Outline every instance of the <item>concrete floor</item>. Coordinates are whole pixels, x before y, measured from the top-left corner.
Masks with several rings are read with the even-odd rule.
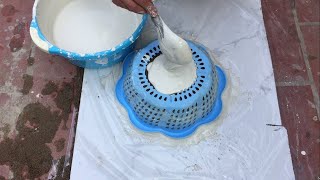
[[[5,179],[33,178],[47,179],[57,174],[60,179],[68,179],[70,170],[74,132],[81,91],[82,77],[83,70],[70,64],[64,58],[52,56],[42,52],[32,44],[29,34],[29,24],[31,20],[31,11],[34,0],[0,0],[0,180]],[[320,179],[320,140],[319,99],[319,63],[320,5],[318,0],[262,0],[262,4],[270,50],[272,57],[277,85],[278,96],[283,124],[287,128],[288,132],[292,157],[296,179],[303,180]]]

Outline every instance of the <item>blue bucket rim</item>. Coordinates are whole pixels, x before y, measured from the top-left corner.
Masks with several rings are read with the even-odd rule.
[[[38,24],[36,6],[37,8],[37,2],[35,2],[32,20],[30,26],[30,32],[32,27],[33,28],[37,30],[37,35],[38,33],[39,38],[47,44],[49,48],[48,53],[56,55],[60,55],[66,58],[70,59],[83,61],[93,59],[100,59],[113,54],[121,52],[123,48],[124,49],[128,47],[139,37],[141,32],[147,21],[149,15],[145,14],[142,17],[142,21],[130,37],[129,37],[123,41],[115,47],[111,49],[94,53],[79,53],[73,52],[59,48],[58,46],[54,45],[47,40],[41,30]]]

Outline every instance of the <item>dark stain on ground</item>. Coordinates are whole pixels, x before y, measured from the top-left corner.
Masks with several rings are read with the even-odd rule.
[[[11,23],[12,21],[12,17],[8,17],[6,20],[6,22]]]
[[[56,177],[48,177],[49,180],[69,180],[70,176],[70,173],[71,167],[69,163],[65,168],[64,164],[65,166],[65,161],[66,161],[68,160],[64,157],[66,156],[62,156],[59,160],[57,166],[57,170]]]
[[[23,46],[24,40],[21,36],[22,35],[14,35],[11,39],[10,44],[9,42],[10,51],[12,52],[16,52],[20,50]]]
[[[52,93],[57,91],[58,87],[58,85],[56,85],[53,81],[49,81],[45,86],[43,90],[42,88],[41,94],[44,95],[48,95],[52,94]]]
[[[71,169],[72,161],[73,157],[74,147],[75,137],[73,140],[73,144],[70,157],[69,158],[69,163],[68,165],[64,167],[64,175],[63,173],[62,178],[64,178],[66,180],[70,179]]]
[[[11,127],[10,126],[9,124],[4,124],[4,126],[2,127],[0,127],[0,131],[2,131],[4,135],[4,138],[7,138],[10,132]]]
[[[54,102],[55,102],[57,107],[61,110],[61,115],[64,121],[63,129],[67,129],[67,127],[66,123],[71,112],[71,108],[74,101],[74,88],[72,82],[71,83],[63,82],[60,88],[58,88],[58,85],[51,81],[49,81],[42,90],[41,93],[43,95],[49,95],[55,92],[57,94],[55,98],[54,97]]]
[[[65,139],[64,138],[60,138],[60,139],[54,142],[55,148],[56,146],[56,151],[59,152],[60,152],[64,149],[65,145]]]
[[[0,176],[0,180],[7,180],[2,176]]]
[[[54,100],[56,104],[57,107],[61,110],[62,110],[64,115],[68,115],[71,111],[71,109],[72,103],[75,107],[79,107],[81,93],[82,83],[83,73],[83,69],[79,68],[78,67],[76,76],[73,78],[71,82],[64,82],[62,83],[60,88],[57,87],[59,86],[52,81],[49,81],[42,90],[41,94],[45,95],[49,95],[55,92],[58,94]]]
[[[311,135],[310,132],[306,132],[306,138],[309,139],[310,139]]]
[[[13,34],[14,34],[10,41],[9,45],[11,52],[16,52],[20,50],[23,46],[25,39],[25,28],[26,24],[22,22],[19,22],[19,24],[15,26],[14,31],[13,29]]]
[[[58,112],[51,112],[49,108],[46,107],[39,103],[34,103],[27,105],[19,116],[17,121],[16,128],[19,133],[14,140],[10,139],[6,139],[0,143],[0,164],[10,165],[12,171],[14,175],[14,179],[34,179],[46,173],[50,170],[52,163],[53,158],[52,157],[50,148],[45,144],[52,142],[56,132],[58,129],[61,122],[61,118],[58,114]],[[26,126],[27,123],[30,126]]]
[[[8,5],[4,6],[1,10],[2,17],[3,16],[12,16],[17,12],[18,12],[13,5]]]
[[[0,50],[3,50],[4,48],[4,47],[1,43],[0,45]]]
[[[64,82],[62,84],[62,88],[59,89],[56,96],[55,100],[54,100],[58,108],[62,110],[63,117],[67,120],[68,118],[69,113],[71,113],[71,106],[74,98],[73,89],[74,89],[72,83],[68,83]]]
[[[24,37],[24,32],[26,24],[23,22],[19,22],[15,27],[13,31],[13,34],[23,34]]]
[[[69,180],[71,171],[72,160],[74,149],[75,135],[72,140],[71,139],[67,140],[72,142],[73,142],[72,148],[71,151],[70,156],[69,158],[65,158],[65,156],[61,157],[58,165],[57,176],[55,179],[62,180]],[[81,93],[82,85],[83,73],[83,69],[79,68],[78,67],[76,76],[73,79],[72,83],[74,93],[73,100],[73,105],[77,108],[79,108]],[[74,127],[70,127],[73,128],[74,128],[74,133],[76,133],[77,122],[76,120]],[[69,164],[65,167],[64,168],[64,164]],[[67,162],[69,163],[65,163],[65,159]]]
[[[78,68],[77,71],[77,73],[75,77],[73,78],[74,90],[75,93],[73,94],[75,95],[74,99],[74,103],[75,107],[79,109],[81,94],[83,78],[83,74],[84,72],[82,68]]]
[[[308,55],[308,59],[310,60],[314,60],[318,58],[317,57],[312,55]]]
[[[63,82],[59,90],[57,90],[57,95],[54,100],[56,104],[56,105],[62,112],[62,116],[64,120],[64,124],[63,129],[67,129],[67,127],[66,123],[68,119],[69,115],[72,111],[72,105],[73,105],[77,108],[79,107],[81,92],[82,79],[83,75],[83,70],[79,68],[76,75],[72,80],[71,82],[67,83],[68,82]]]
[[[62,120],[65,119],[64,115],[71,111],[72,103],[77,109],[79,106],[83,74],[83,70],[79,68],[77,74],[70,83],[63,83],[60,89],[57,90],[57,94],[56,102],[58,107],[62,110],[62,114],[57,111],[52,113],[50,109],[39,103],[34,103],[27,105],[19,116],[16,126],[16,130],[19,132],[14,140],[6,138],[5,140],[0,143],[0,165],[9,165],[14,176],[14,180],[25,179],[35,179],[50,171],[53,161],[50,148],[45,144],[52,142]],[[57,177],[54,179],[62,180],[69,179],[70,175],[73,152],[73,147],[72,145],[71,156],[67,158],[63,157],[59,160]],[[64,101],[63,97],[68,97]],[[76,130],[76,124],[73,128]],[[65,168],[64,164],[68,164]],[[73,137],[73,144],[75,137]],[[58,148],[61,149],[62,145]]]
[[[29,57],[27,60],[28,66],[32,66],[34,63],[35,59],[33,57]]]
[[[77,72],[75,77],[73,79],[72,84],[73,82],[74,92],[74,99],[73,103],[76,108],[79,109],[81,93],[82,88],[83,74],[84,72],[82,68],[77,68]],[[74,147],[75,137],[74,135],[72,140],[70,139],[67,141],[71,141],[73,144],[71,149],[70,156],[68,159],[69,162],[67,166],[65,167],[62,166],[62,164],[61,164],[62,168],[59,169],[63,169],[64,173],[59,173],[57,174],[62,177],[60,179],[59,177],[56,179],[68,180],[70,177],[71,172],[71,168],[73,157]],[[77,121],[75,121],[74,127],[70,127],[75,129],[72,131],[76,134]],[[61,170],[59,171],[61,172]],[[76,118],[77,120],[77,117]]]
[[[23,77],[24,82],[23,85],[23,89],[21,91],[23,95],[24,95],[28,94],[33,86],[33,77],[27,74],[24,74]]]

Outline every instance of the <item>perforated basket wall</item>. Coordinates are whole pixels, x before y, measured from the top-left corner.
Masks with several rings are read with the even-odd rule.
[[[138,52],[130,54],[126,59],[124,65],[124,72],[122,77],[117,84],[117,96],[120,102],[125,106],[129,113],[131,121],[139,128],[145,131],[152,132],[161,132],[169,136],[177,138],[186,136],[190,134],[200,125],[214,120],[219,114],[222,108],[221,95],[225,85],[225,77],[221,69],[213,65],[211,60],[208,54],[191,42],[188,42],[193,54],[193,58],[197,67],[197,78],[193,85],[181,92],[169,95],[163,94],[157,91],[149,81],[148,78],[147,65],[160,55],[161,51],[158,44],[158,41],[154,41],[146,47]]]

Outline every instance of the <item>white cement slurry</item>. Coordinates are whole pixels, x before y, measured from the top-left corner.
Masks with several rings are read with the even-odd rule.
[[[159,42],[160,48],[163,54],[155,59],[154,62],[150,63],[147,68],[148,72],[148,79],[159,92],[166,94],[171,94],[179,92],[184,90],[188,88],[193,84],[197,77],[196,72],[196,66],[192,58],[192,53],[186,41],[181,38],[170,30],[166,24],[162,21],[164,30],[164,38],[158,38]]]
[[[141,21],[141,16],[130,12],[114,5],[111,1],[95,0],[92,1],[78,0],[69,2],[60,12],[55,19],[53,31],[53,38],[56,45],[61,48],[72,52],[83,53],[94,53],[110,49],[122,43],[126,39],[130,37],[139,25]]]
[[[189,63],[185,65],[178,65],[174,64],[175,68],[175,70],[168,70],[165,68],[168,62],[167,58],[163,55],[160,55],[151,63],[147,66],[148,74],[148,78],[149,80],[157,90],[158,91],[165,94],[171,94],[182,91],[182,90],[186,89],[191,86],[194,82],[196,78],[196,67],[194,63]]]

